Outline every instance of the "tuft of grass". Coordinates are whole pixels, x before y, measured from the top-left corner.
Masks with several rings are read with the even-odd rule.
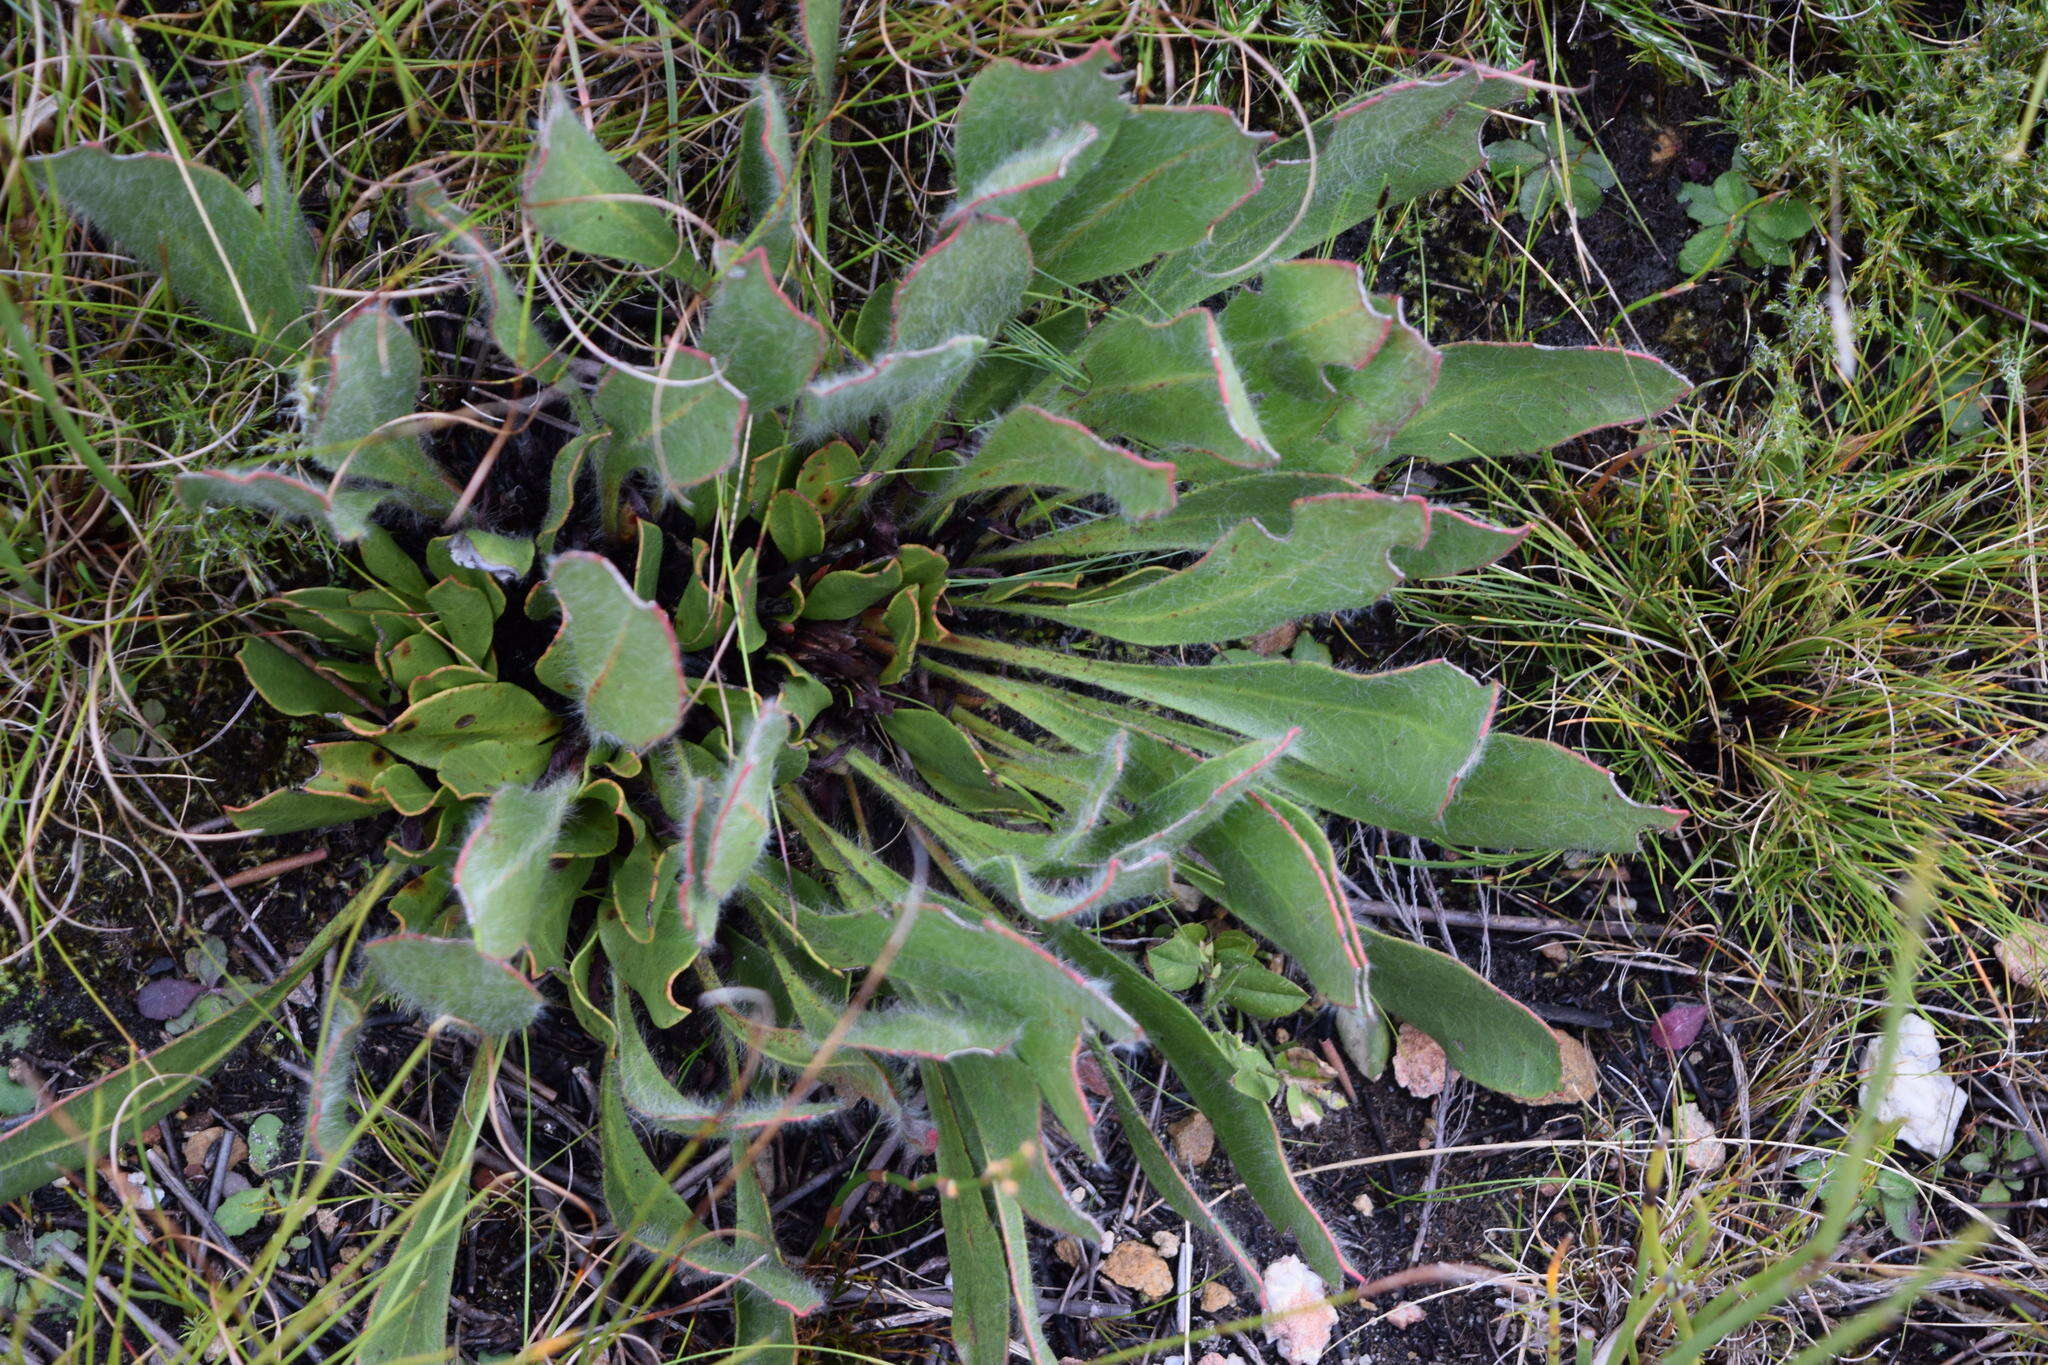
[[[1759,352],[1756,369],[1647,446],[1472,471],[1474,497],[1495,516],[1536,523],[1513,565],[1404,593],[1407,617],[1507,674],[1534,724],[1618,767],[1625,783],[1689,807],[1692,823],[1650,853],[1644,879],[1673,913],[1700,907],[1764,945],[1789,945],[1788,928],[1841,942],[1882,934],[1892,925],[1891,894],[1922,848],[1935,847],[1944,910],[1983,924],[2010,924],[2020,895],[2043,884],[2027,827],[2038,813],[2041,646],[2038,600],[2038,433],[2030,430],[2008,387],[2031,365],[2027,353],[1978,341],[1933,349],[1924,330],[1901,328],[1871,339],[1863,384],[1837,393],[1822,362],[1827,324],[1815,299],[1787,307],[1788,338]]]

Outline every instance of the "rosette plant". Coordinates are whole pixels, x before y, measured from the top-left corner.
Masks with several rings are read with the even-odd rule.
[[[1357,264],[1306,255],[1384,207],[1457,182],[1480,165],[1479,128],[1520,86],[1484,69],[1388,87],[1280,141],[1247,132],[1226,110],[1131,103],[1104,47],[1057,66],[995,62],[968,85],[952,129],[957,196],[898,279],[835,318],[793,303],[806,183],[777,91],[764,80],[737,151],[748,222],[703,252],[556,92],[539,114],[520,210],[539,239],[629,277],[616,316],[680,319],[628,357],[535,306],[530,279],[431,183],[411,191],[422,250],[450,253],[472,274],[489,363],[522,384],[505,420],[548,408],[566,428],[544,487],[513,483],[424,430],[421,349],[397,301],[373,297],[320,324],[307,318],[316,257],[279,170],[260,210],[205,167],[81,147],[41,161],[44,180],[119,246],[166,269],[173,291],[268,355],[308,354],[309,418],[301,457],[188,475],[185,495],[321,521],[352,548],[352,581],[285,592],[240,655],[253,686],[280,712],[332,722],[312,778],[233,812],[239,826],[280,834],[369,819],[386,828],[398,927],[364,944],[356,1004],[384,996],[494,1039],[565,1014],[602,1043],[603,1190],[619,1235],[676,1267],[737,1279],[745,1331],[786,1334],[824,1291],[779,1252],[750,1156],[778,1127],[867,1104],[935,1158],[962,1359],[997,1362],[1017,1332],[1034,1359],[1052,1359],[1034,1312],[1027,1223],[1099,1241],[1050,1159],[1065,1144],[1099,1161],[1107,1101],[1147,1178],[1256,1287],[1255,1261],[1148,1130],[1125,1079],[1133,1046],[1154,1048],[1214,1129],[1259,1209],[1332,1284],[1359,1273],[1288,1172],[1268,1094],[1239,1083],[1230,1038],[1127,951],[1172,934],[1172,906],[1213,905],[1329,1010],[1367,1068],[1385,1058],[1385,1017],[1414,1023],[1475,1083],[1531,1097],[1558,1085],[1556,1040],[1536,1018],[1451,959],[1356,923],[1325,823],[1349,820],[1460,847],[1626,851],[1678,813],[1633,801],[1583,757],[1495,726],[1496,689],[1443,661],[1376,673],[1299,637],[1286,656],[1236,646],[1377,602],[1408,580],[1477,570],[1514,548],[1522,533],[1375,483],[1396,464],[1510,456],[1663,410],[1684,386],[1662,363],[1620,350],[1428,343]],[[661,1175],[658,1134],[735,1145],[732,1215],[707,1225]],[[441,1347],[438,1307],[372,1317],[385,1357]],[[664,1038],[723,1035],[724,1074],[671,1074]],[[308,1140],[333,1157],[336,1104],[316,1091]],[[330,1090],[349,1065],[343,1026],[317,1070]],[[449,1263],[429,1259],[427,1304],[443,1302]]]

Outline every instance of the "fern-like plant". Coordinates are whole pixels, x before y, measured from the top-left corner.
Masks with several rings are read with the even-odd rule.
[[[233,812],[240,827],[278,833],[376,819],[406,880],[351,999],[387,996],[495,1039],[535,1024],[551,996],[606,1048],[600,1119],[606,1203],[622,1237],[681,1268],[744,1280],[753,1330],[781,1334],[823,1294],[777,1247],[746,1150],[780,1126],[868,1103],[935,1156],[963,1360],[999,1362],[1013,1333],[1051,1360],[1034,1314],[1025,1222],[1098,1240],[1048,1158],[1060,1140],[1099,1160],[1101,1118],[1082,1079],[1092,1055],[1146,1177],[1257,1286],[1258,1266],[1145,1127],[1114,1045],[1148,1043],[1212,1121],[1238,1179],[1327,1281],[1358,1275],[1283,1161],[1268,1090],[1235,1082],[1230,1039],[1210,1025],[1233,999],[1293,1010],[1288,984],[1233,974],[1197,1011],[1123,950],[1150,911],[1197,892],[1288,963],[1370,1069],[1385,1059],[1385,1016],[1414,1023],[1477,1084],[1534,1097],[1558,1085],[1556,1041],[1536,1018],[1451,959],[1356,923],[1324,821],[1355,821],[1456,846],[1626,851],[1677,813],[1631,801],[1591,762],[1495,727],[1496,689],[1441,661],[1381,673],[1337,664],[1304,632],[1287,658],[1225,647],[1380,600],[1406,580],[1480,569],[1522,535],[1373,482],[1395,463],[1509,456],[1661,411],[1684,387],[1660,362],[1618,350],[1429,344],[1354,263],[1298,257],[1382,208],[1457,182],[1480,165],[1479,128],[1519,85],[1482,69],[1388,87],[1279,142],[1248,133],[1223,109],[1131,104],[1102,47],[1061,65],[992,64],[968,86],[954,122],[955,199],[910,268],[847,317],[806,317],[783,287],[799,259],[797,155],[776,90],[763,82],[739,154],[752,219],[705,262],[557,92],[540,112],[521,208],[537,235],[665,290],[683,323],[632,361],[598,360],[539,310],[474,219],[426,182],[411,194],[424,245],[466,265],[500,363],[573,425],[545,487],[476,500],[418,430],[422,355],[397,301],[374,297],[313,328],[311,246],[281,185],[256,208],[207,168],[80,147],[39,163],[46,184],[207,316],[274,356],[311,348],[312,402],[302,458],[188,476],[185,495],[319,520],[352,546],[361,581],[285,593],[240,656],[254,687],[282,713],[333,720],[312,779]],[[665,1181],[643,1134],[734,1144],[735,1215],[714,1232]],[[363,1360],[439,1351],[449,1257],[423,1256],[426,1305],[374,1311]],[[672,1079],[649,1038],[680,1025],[723,1032],[746,1094]],[[0,1196],[84,1150],[46,1125],[38,1148],[0,1139]],[[342,1132],[330,1083],[307,1139],[330,1158]],[[318,1073],[345,1077],[351,1028],[338,1027]],[[241,1036],[224,1029],[180,1058],[196,1070]]]

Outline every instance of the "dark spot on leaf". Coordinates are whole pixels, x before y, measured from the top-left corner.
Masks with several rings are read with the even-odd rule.
[[[474,724],[479,717],[474,714],[469,714],[457,718],[453,723],[455,729],[464,729]]]
[[[203,987],[194,982],[177,978],[160,978],[145,985],[136,995],[136,1007],[142,1016],[151,1020],[162,1021],[173,1019],[184,1013],[204,991]]]

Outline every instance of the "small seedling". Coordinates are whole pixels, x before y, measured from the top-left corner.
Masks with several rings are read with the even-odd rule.
[[[1484,148],[1490,176],[1505,183],[1519,183],[1516,199],[1517,210],[1532,227],[1541,223],[1555,206],[1569,199],[1575,218],[1585,218],[1599,210],[1606,190],[1614,188],[1618,180],[1608,160],[1570,130],[1543,123],[1532,124],[1523,138],[1492,143]]]
[[[1739,167],[1723,173],[1709,185],[1685,183],[1677,194],[1692,219],[1702,225],[1681,248],[1677,264],[1688,276],[1715,268],[1736,254],[1751,267],[1791,265],[1791,244],[1809,234],[1817,224],[1811,205],[1783,194],[1759,196]]]
[[[1147,952],[1147,965],[1156,980],[1170,991],[1185,992],[1206,981],[1206,1001],[1212,1005],[1228,1006],[1262,1019],[1280,1019],[1295,1012],[1308,1002],[1308,995],[1287,978],[1259,964],[1254,939],[1240,931],[1226,930],[1209,939],[1203,926],[1189,923]]]

